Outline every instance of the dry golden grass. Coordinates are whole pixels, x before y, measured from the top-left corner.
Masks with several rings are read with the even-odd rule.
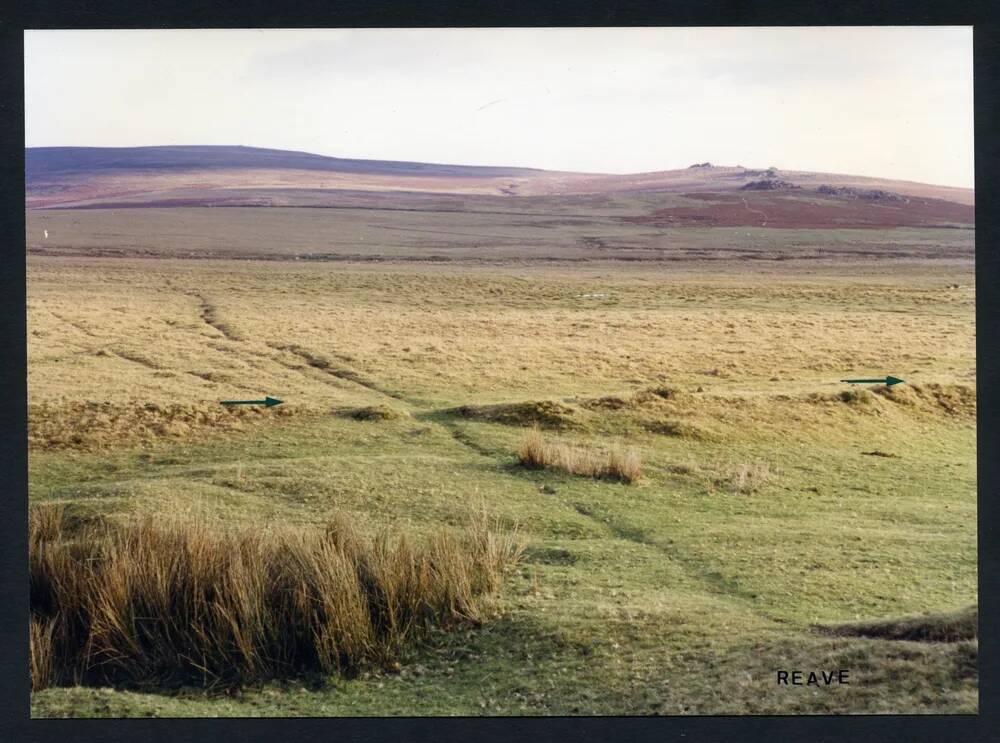
[[[554,448],[546,441],[538,427],[533,427],[524,433],[518,451],[518,457],[521,465],[530,468],[544,468],[550,465],[554,458]]]
[[[415,517],[428,531],[459,513],[471,486],[503,512],[520,517],[545,555],[521,585],[533,592],[513,602],[514,621],[466,640],[454,667],[380,689],[377,678],[316,695],[311,714],[465,714],[480,709],[480,697],[511,701],[504,714],[714,712],[702,701],[705,670],[753,670],[744,657],[693,659],[691,683],[670,664],[693,648],[735,641],[756,659],[751,643],[771,627],[808,662],[815,648],[798,630],[817,617],[895,616],[975,602],[974,297],[971,264],[885,262],[803,269],[799,261],[636,265],[482,266],[50,258],[29,257],[29,386],[35,430],[116,446],[113,455],[41,450],[32,459],[32,499],[70,500],[74,519],[197,510],[237,524],[309,524],[334,503],[378,524]],[[43,599],[46,574],[101,618],[100,635],[70,634],[53,606],[34,613],[32,666],[36,685],[153,679],[218,684],[343,664],[343,671],[390,656],[393,635],[411,641],[427,623],[448,624],[486,611],[499,571],[476,572],[485,591],[470,599],[469,554],[486,565],[507,552],[503,535],[470,540],[451,533],[399,546],[399,537],[380,542],[336,522],[323,534],[187,532],[185,547],[171,528],[107,530],[54,537],[59,523],[51,521],[35,538],[49,567],[35,573],[35,596]],[[621,486],[546,472],[527,477],[502,466],[523,428],[564,429],[563,442],[623,438],[641,448],[649,482],[640,510]],[[976,710],[973,683],[963,679],[960,704],[936,677],[926,696],[878,681],[866,687],[864,703],[839,696],[806,703],[809,711]],[[183,439],[226,428],[229,417],[164,420],[144,403],[211,412],[221,399],[260,397],[267,392],[287,404],[233,421],[244,426],[295,411],[286,425],[256,427],[201,448]],[[109,561],[143,534],[173,561],[125,573],[131,603],[116,597]],[[873,559],[856,566],[813,558],[818,543],[786,540],[788,522],[823,541],[863,538]],[[762,497],[705,498],[713,487],[727,493],[729,471],[716,466],[720,453],[748,466],[732,473],[736,488],[756,483],[752,462],[763,458],[775,472]],[[841,378],[890,372],[908,381],[859,405],[840,400]],[[767,702],[749,685],[721,704],[725,711],[803,712],[792,699]],[[705,247],[819,239],[819,234],[710,232]],[[604,585],[612,572],[626,584],[629,633],[607,623]],[[177,586],[180,626],[147,620],[162,582]],[[330,413],[385,406],[410,412],[410,421],[359,424]],[[564,674],[573,646],[632,636],[617,655],[594,654]],[[198,577],[227,581],[227,597],[208,600],[184,575],[199,543]],[[883,431],[908,439],[905,458],[883,459],[862,456]],[[604,453],[547,457],[541,445],[531,461],[567,461],[573,470],[600,471]],[[412,597],[431,554],[436,585],[414,619]],[[236,704],[238,713],[288,714],[291,704],[280,691],[273,702]],[[165,441],[162,456],[130,451],[134,421],[147,427],[142,440]],[[513,673],[542,704],[519,707],[503,683]],[[642,656],[648,694],[636,696],[636,674],[613,661]],[[103,423],[101,408],[73,418],[84,401],[135,411]],[[933,243],[936,236],[871,233],[880,244]],[[67,688],[37,694],[37,709],[54,715]],[[702,580],[685,569],[690,564],[710,566],[727,580]],[[300,589],[300,604],[275,597],[271,584]],[[275,620],[318,629],[275,637]],[[525,664],[509,649],[527,644],[538,663]],[[184,697],[169,709],[185,715],[202,708]],[[142,714],[129,695],[111,694],[129,714]],[[944,668],[945,653],[919,661],[929,669]],[[116,636],[106,606],[126,615]],[[550,639],[524,629],[559,626]],[[859,236],[837,231],[829,238],[845,244]],[[139,594],[142,574],[160,576]],[[258,565],[261,553],[284,572]],[[748,613],[747,590],[761,597]],[[133,562],[150,549],[130,549]],[[631,569],[619,570],[626,548]]]
[[[609,479],[631,484],[637,481],[642,475],[642,465],[640,455],[633,449],[624,447],[617,443],[607,451],[597,451],[569,445],[564,442],[545,440],[539,428],[533,427],[525,432],[518,450],[518,458],[521,465],[528,468],[541,469],[554,469],[577,475],[599,479]]]
[[[53,648],[53,630],[55,626],[55,622],[43,622],[32,615],[29,626],[29,657],[31,689],[37,691],[46,688],[51,685],[54,677],[54,667],[52,654]]]
[[[360,407],[389,402],[367,383],[441,406],[602,396],[624,389],[668,384],[688,395],[702,385],[707,393],[778,391],[789,394],[839,390],[838,380],[850,374],[893,373],[909,382],[973,383],[975,366],[974,299],[970,269],[947,266],[921,272],[896,270],[889,276],[831,269],[822,275],[701,272],[656,266],[603,269],[584,266],[520,269],[499,267],[269,263],[205,261],[159,260],[40,258],[29,258],[28,343],[30,402],[60,406],[82,400],[216,406],[218,400],[274,394],[287,402],[268,413],[308,404],[323,412],[335,407]],[[579,416],[554,408],[556,425]],[[849,322],[860,305],[871,323]]]
[[[200,433],[208,432],[230,434],[250,429],[254,424],[293,417],[296,408],[279,406],[269,410],[261,407],[222,406],[216,401],[193,404],[164,404],[135,402],[122,404],[107,402],[81,401],[53,403],[47,401],[29,406],[28,444],[34,449],[43,450],[67,449],[90,450],[117,447],[123,444],[142,446],[167,440],[183,440]]]
[[[742,462],[731,466],[727,475],[720,483],[734,494],[748,494],[757,492],[770,480],[771,472],[769,463],[763,460],[757,459],[752,461]]]
[[[343,516],[334,517],[322,531],[239,529],[196,521],[143,519],[115,525],[106,523],[73,537],[64,532],[61,512],[35,506],[29,521],[31,613],[31,669],[33,689],[62,684],[195,683],[213,687],[312,672],[353,674],[363,665],[396,663],[403,645],[429,627],[481,621],[490,611],[490,599],[523,549],[515,531],[502,531],[483,514],[476,515],[462,533],[443,530],[416,544],[404,534],[368,536]]]

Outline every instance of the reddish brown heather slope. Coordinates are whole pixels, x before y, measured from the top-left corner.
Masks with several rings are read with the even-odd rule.
[[[684,194],[688,198],[704,202],[704,206],[678,207],[657,210],[646,216],[622,218],[626,222],[664,227],[720,227],[752,226],[776,228],[885,228],[909,226],[962,226],[974,223],[974,207],[940,199],[911,197],[901,200],[867,200],[835,195],[823,195],[815,191],[795,190],[774,192],[704,193]]]

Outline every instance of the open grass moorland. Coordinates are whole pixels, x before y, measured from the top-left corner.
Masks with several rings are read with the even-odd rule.
[[[434,545],[484,507],[506,534],[516,525],[522,551],[490,601],[428,628],[390,654],[339,672],[335,655],[323,669],[227,686],[135,678],[66,679],[33,693],[34,716],[472,715],[973,712],[977,710],[976,586],[975,333],[971,231],[949,229],[849,230],[687,229],[641,225],[532,227],[508,232],[503,251],[476,247],[477,238],[427,247],[428,233],[396,234],[359,262],[360,245],[394,229],[437,230],[428,216],[378,213],[332,248],[319,243],[354,218],[341,210],[135,210],[29,212],[29,328],[30,499],[33,505],[60,505],[67,535],[175,520],[217,525],[221,535],[311,533],[345,517],[364,534],[404,533],[417,544]],[[848,669],[849,686],[777,686],[776,671]],[[258,249],[293,219],[315,244]],[[907,381],[894,387],[851,388],[838,380],[889,374]],[[219,235],[214,259],[192,260],[194,233]],[[279,407],[225,409],[219,400],[281,398]],[[536,262],[526,241],[531,231],[553,241]],[[436,263],[412,259],[432,247]],[[454,214],[438,220],[460,233]],[[38,243],[42,221],[53,237]],[[240,247],[260,260],[235,259]],[[649,259],[652,244],[670,246]]]

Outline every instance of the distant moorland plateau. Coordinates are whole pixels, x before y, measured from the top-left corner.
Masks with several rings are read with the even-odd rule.
[[[508,167],[453,165],[336,158],[298,152],[234,146],[167,146],[126,148],[43,147],[26,149],[26,205],[30,208],[77,208],[199,206],[355,206],[391,193],[394,203],[426,204],[429,198],[487,196],[509,200],[515,197],[593,197],[650,193],[685,197],[625,217],[658,226],[712,226],[839,227],[948,226],[973,223],[974,191],[967,189],[859,176],[699,163],[683,169],[619,175],[551,171]]]

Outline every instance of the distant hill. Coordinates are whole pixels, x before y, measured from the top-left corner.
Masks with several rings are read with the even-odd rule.
[[[343,203],[348,194],[369,193],[447,196],[548,197],[642,193],[669,193],[684,196],[718,194],[741,206],[746,198],[778,200],[790,208],[807,198],[832,205],[850,205],[850,223],[885,223],[884,219],[869,220],[870,209],[893,209],[890,224],[972,223],[973,190],[849,175],[697,164],[682,169],[622,175],[563,172],[495,166],[477,166],[336,158],[300,152],[237,146],[160,146],[126,148],[50,147],[25,149],[26,203],[27,208],[87,208],[141,206],[328,206]],[[708,215],[655,213],[647,215],[650,224],[741,223],[749,218],[737,211],[722,218],[715,209]],[[838,213],[829,213],[817,224],[837,224]],[[927,200],[947,202],[951,207],[923,202]]]
[[[346,159],[301,152],[238,146],[164,146],[109,148],[85,147],[53,147],[27,148],[25,171],[29,182],[56,174],[102,173],[112,171],[120,173],[194,170],[267,169],[448,177],[514,177],[542,172],[534,169],[451,165],[414,162]]]

